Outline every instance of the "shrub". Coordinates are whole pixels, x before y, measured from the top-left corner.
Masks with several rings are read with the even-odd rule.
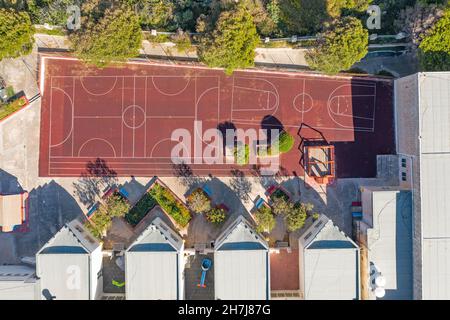
[[[201,213],[209,211],[211,208],[211,202],[210,200],[204,192],[204,191],[200,189],[197,189],[191,193],[188,198],[187,201],[188,206],[190,210],[196,213]]]
[[[107,198],[105,203],[101,204],[97,210],[89,221],[85,223],[86,228],[92,233],[92,235],[100,239],[102,238],[111,225],[113,217],[124,217],[129,209],[129,205],[120,195],[114,194]]]
[[[176,47],[176,48],[179,52],[188,51],[192,48],[192,45],[189,34],[186,33],[180,30],[178,30],[178,32],[173,36],[172,37],[172,41],[175,43]]]
[[[191,218],[190,212],[187,207],[172,194],[171,191],[160,185],[156,183],[150,190],[150,195],[156,200],[163,210],[173,218],[181,227],[185,227],[189,222]]]
[[[271,155],[276,153],[277,148],[279,153],[286,153],[290,151],[294,145],[295,140],[293,136],[288,132],[284,131],[282,131],[278,137],[274,142],[274,145],[269,148],[269,154]]]
[[[126,221],[132,225],[137,225],[142,219],[157,203],[155,199],[151,196],[149,192],[146,192],[144,195],[135,205],[125,216]]]
[[[288,199],[284,197],[273,197],[272,204],[271,206],[274,213],[278,215],[281,214],[289,214],[294,208],[294,204]]]
[[[249,145],[245,144],[244,146],[244,150],[243,154],[239,147],[235,147],[234,152],[235,162],[239,165],[245,165],[249,163],[250,152]]]
[[[276,225],[276,221],[272,212],[270,208],[265,206],[262,207],[256,211],[255,215],[255,219],[257,223],[256,230],[257,232],[261,233],[266,232],[270,233]]]
[[[0,107],[0,120],[1,120],[19,110],[27,104],[27,100],[23,97],[20,98],[1,106]]]
[[[307,212],[311,210],[312,209],[312,205],[310,204],[306,204],[298,203],[294,205],[292,210],[291,210],[285,215],[285,219],[286,225],[288,231],[291,232],[301,229],[304,225],[307,216]]]
[[[206,215],[208,221],[214,224],[218,225],[224,222],[226,218],[226,211],[222,208],[216,207],[209,210]]]

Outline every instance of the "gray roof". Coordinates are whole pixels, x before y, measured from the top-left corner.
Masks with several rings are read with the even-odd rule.
[[[413,295],[412,252],[412,194],[410,191],[382,190],[373,190],[372,195],[371,208],[367,208],[372,212],[372,220],[371,227],[368,231],[367,243],[369,259],[370,263],[374,263],[378,271],[382,273],[386,280],[386,294],[383,299],[403,300],[412,299]]]
[[[334,225],[332,221],[322,216],[305,232],[307,239],[305,240],[299,239],[303,257],[300,262],[300,269],[303,273],[304,285],[303,291],[305,299],[314,300],[323,300],[340,299],[344,300],[359,299],[359,250],[356,244]]]
[[[422,298],[427,299],[450,299],[450,157],[450,72],[438,72],[434,73],[422,73],[418,75],[419,79],[420,143],[420,183],[422,234]]]
[[[270,287],[269,276],[269,261],[268,244],[263,240],[261,236],[254,231],[246,219],[240,216],[217,238],[214,256],[214,278],[215,298],[224,300],[228,299],[247,300],[263,300],[269,298]]]
[[[0,265],[0,300],[35,300],[38,295],[37,290],[36,280],[34,276],[35,270],[27,266],[21,265]]]
[[[144,299],[181,299],[181,294],[180,285],[182,281],[180,275],[180,271],[184,244],[180,236],[172,230],[157,216],[151,223],[129,247],[126,252],[125,258],[126,284],[126,293],[127,299],[139,300]]]

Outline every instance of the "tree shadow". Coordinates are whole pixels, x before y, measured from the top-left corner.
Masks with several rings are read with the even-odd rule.
[[[219,123],[217,126],[217,130],[221,132],[223,141],[222,147],[223,145],[223,152],[225,155],[225,151],[227,140],[227,130],[228,130],[232,131],[234,136],[233,140],[234,144],[236,141],[235,132],[237,128],[236,127],[232,122],[226,121],[225,122]]]
[[[250,200],[250,195],[252,191],[252,184],[250,180],[245,176],[244,172],[238,169],[234,169],[231,171],[232,177],[230,183],[230,187],[235,193],[242,201],[246,202]]]
[[[90,161],[86,164],[86,171],[81,174],[79,180],[73,183],[74,193],[84,205],[89,206],[93,205],[101,192],[117,184],[117,173],[113,170],[109,168],[105,160],[97,158],[94,162]]]
[[[174,174],[178,179],[179,182],[188,189],[191,189],[197,187],[202,184],[206,182],[206,178],[198,176],[194,174],[192,169],[189,165],[184,162],[183,162],[179,164],[174,164],[172,165]]]
[[[266,115],[261,121],[261,128],[267,132],[267,143],[270,143],[274,137],[272,137],[272,130],[278,130],[278,134],[284,131],[284,127],[281,121],[277,118],[272,115]]]

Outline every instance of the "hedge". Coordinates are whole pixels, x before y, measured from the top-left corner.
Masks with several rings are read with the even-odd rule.
[[[189,222],[191,218],[191,215],[187,207],[173,195],[171,191],[164,187],[159,184],[155,183],[149,192],[150,194],[167,214],[169,214],[181,227],[185,227]]]
[[[145,216],[157,203],[157,201],[151,196],[149,192],[146,192],[145,194],[135,205],[125,216],[126,221],[129,223],[134,226],[138,224]]]
[[[25,97],[21,97],[21,98],[0,106],[0,120],[1,120],[7,117],[15,112],[19,110],[27,104],[27,101]]]

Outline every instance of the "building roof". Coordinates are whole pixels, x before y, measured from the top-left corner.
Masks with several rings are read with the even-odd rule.
[[[22,224],[23,220],[23,210],[24,206],[23,199],[23,194],[15,194],[13,195],[0,195],[0,226],[4,232],[8,232],[13,230],[14,226]]]
[[[214,262],[214,276],[215,298],[224,300],[229,299],[261,300],[269,298],[270,290],[269,275],[270,277],[268,245],[259,234],[256,233],[246,219],[240,216],[218,237],[215,245]]]
[[[35,274],[35,270],[27,266],[21,265],[0,265],[0,300],[35,300],[38,295],[37,290],[36,280],[34,276]]]
[[[301,248],[303,248],[303,252],[302,261],[300,261],[300,270],[303,270],[304,285],[303,289],[304,298],[312,300],[320,300],[341,299],[346,300],[355,299],[359,299],[359,250],[357,245],[348,237],[334,225],[332,221],[322,215],[309,229],[304,232],[305,236],[299,239]]]
[[[150,224],[127,249],[125,258],[126,284],[126,293],[127,299],[139,300],[142,299],[180,299],[180,283],[182,280],[180,276],[180,261],[182,260],[183,242],[182,238],[157,216]]]
[[[89,234],[78,221],[74,220],[61,228],[41,249],[37,254],[37,275],[40,280],[40,287],[43,300],[50,298],[63,300],[86,300],[90,299],[90,254],[100,246],[100,243]]]
[[[435,72],[418,74],[419,91],[420,137],[420,193],[422,232],[422,299],[450,299],[450,198],[449,194],[450,186],[450,80],[450,72]]]
[[[367,208],[371,213],[371,227],[367,233],[367,244],[369,261],[374,264],[377,270],[382,273],[386,280],[385,290],[386,294],[383,299],[404,300],[413,299],[412,251],[412,194],[410,191],[382,190],[373,190],[372,195],[371,208]],[[366,215],[365,201],[363,202],[364,217]]]

